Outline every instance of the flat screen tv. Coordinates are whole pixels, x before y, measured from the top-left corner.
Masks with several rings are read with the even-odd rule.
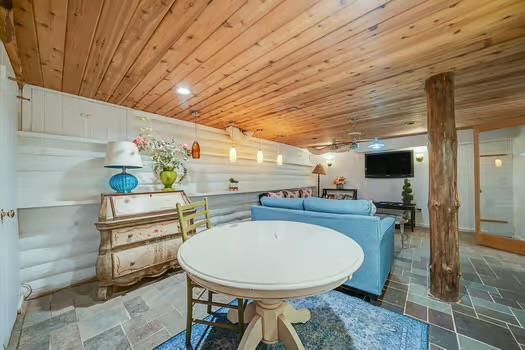
[[[413,157],[413,151],[409,150],[407,151],[395,151],[391,152],[369,153],[365,154],[365,178],[406,178],[414,176]]]

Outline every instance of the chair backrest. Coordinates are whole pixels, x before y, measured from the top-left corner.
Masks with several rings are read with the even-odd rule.
[[[183,241],[188,240],[192,235],[197,233],[197,228],[202,227],[206,227],[206,229],[211,229],[211,221],[209,212],[208,201],[206,197],[204,200],[203,200],[186,205],[182,205],[178,203],[176,206],[179,218],[179,224],[182,235]]]

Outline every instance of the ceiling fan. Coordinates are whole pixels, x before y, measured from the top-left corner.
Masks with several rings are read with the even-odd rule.
[[[311,153],[319,155],[331,152],[332,153],[341,153],[350,151],[355,150],[359,148],[359,143],[366,140],[360,139],[361,133],[356,131],[348,133],[350,140],[348,141],[342,141],[335,139],[329,144],[312,146],[307,148]]]

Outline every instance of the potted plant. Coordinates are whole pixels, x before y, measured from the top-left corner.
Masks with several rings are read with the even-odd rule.
[[[337,189],[343,189],[346,182],[346,178],[343,176],[339,176],[334,180],[334,184],[335,184]]]
[[[160,180],[164,186],[164,191],[173,191],[173,183],[180,182],[187,174],[187,170],[186,163],[191,155],[191,151],[188,145],[179,143],[172,139],[168,141],[149,136],[140,135],[133,141],[141,153],[151,156],[154,166],[154,170],[158,175]]]
[[[237,191],[239,190],[238,185],[239,181],[233,178],[230,178],[229,181],[229,190],[232,191]]]
[[[413,196],[413,191],[411,185],[411,184],[408,179],[405,179],[404,181],[402,193],[402,200],[404,204],[411,204],[414,197]]]

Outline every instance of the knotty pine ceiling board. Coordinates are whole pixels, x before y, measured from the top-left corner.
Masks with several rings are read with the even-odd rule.
[[[350,139],[349,132],[360,131],[363,138],[386,137],[426,132],[426,100],[423,86],[426,78],[444,71],[455,71],[457,126],[462,128],[493,120],[524,116],[525,92],[525,1],[519,0],[181,0],[13,0],[15,32],[24,82],[184,120],[192,120],[191,110],[201,111],[199,123],[224,129],[231,121],[246,130],[262,129],[261,137],[300,146],[306,146]],[[178,95],[175,89],[185,85],[193,91],[189,96]]]

